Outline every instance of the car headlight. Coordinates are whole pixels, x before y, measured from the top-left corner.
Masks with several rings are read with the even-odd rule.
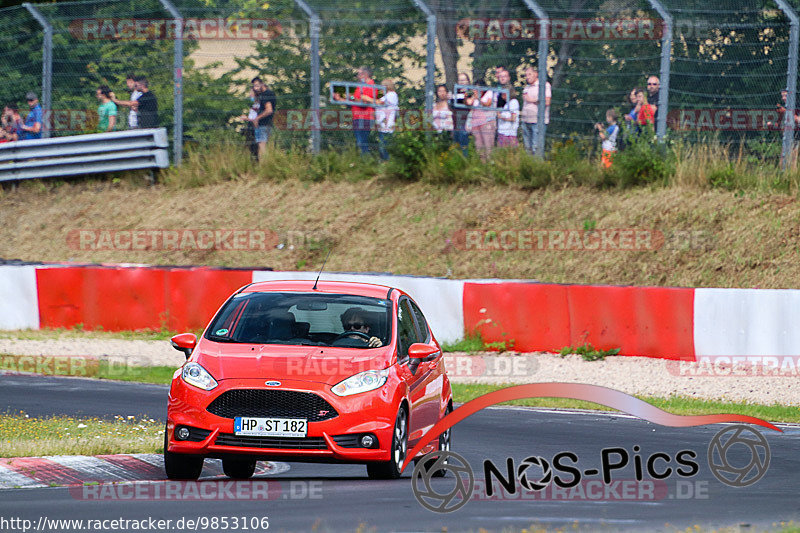
[[[208,371],[199,364],[194,362],[191,362],[184,365],[181,376],[184,381],[189,384],[204,390],[213,390],[218,384]]]
[[[352,376],[344,380],[332,387],[332,392],[339,396],[347,396],[377,389],[384,385],[387,379],[389,372],[388,368],[381,370],[369,370]]]

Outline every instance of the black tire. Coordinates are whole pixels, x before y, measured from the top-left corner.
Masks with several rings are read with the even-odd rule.
[[[203,466],[204,458],[201,456],[174,453],[168,451],[168,444],[167,431],[165,428],[164,447],[163,455],[165,471],[168,479],[173,480],[197,480],[200,476]]]
[[[402,474],[402,467],[407,455],[408,435],[408,414],[405,408],[401,407],[398,412],[393,433],[391,448],[391,457],[389,461],[367,464],[367,474],[370,479],[398,479]]]
[[[256,464],[256,459],[223,458],[222,461],[223,472],[230,478],[243,480],[251,478],[255,472]]]
[[[452,427],[439,435],[438,440],[439,445],[438,447],[438,451],[450,451],[452,440]],[[445,477],[447,473],[447,469],[439,469],[432,474],[432,477]],[[449,403],[445,413],[445,417],[453,411],[452,407]],[[432,465],[434,459],[428,461],[428,465]],[[415,459],[415,466],[421,460]],[[444,464],[448,464],[446,459]]]

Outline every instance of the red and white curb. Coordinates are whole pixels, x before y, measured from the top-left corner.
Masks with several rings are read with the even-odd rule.
[[[111,455],[87,456],[69,455],[38,457],[0,458],[0,490],[27,488],[60,487],[71,487],[97,483],[110,483],[148,481],[166,481],[162,454],[115,454]],[[259,461],[255,476],[274,475],[288,471],[290,467],[286,462]],[[217,480],[225,477],[219,460],[206,460],[200,480]]]

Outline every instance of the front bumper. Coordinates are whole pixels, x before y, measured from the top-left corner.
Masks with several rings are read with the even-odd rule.
[[[296,380],[283,380],[280,389],[317,394],[326,400],[339,414],[330,419],[308,423],[307,437],[303,439],[280,438],[236,437],[233,433],[234,419],[216,416],[205,409],[213,400],[226,391],[237,389],[264,389],[264,379],[241,379],[221,380],[213,391],[205,391],[189,385],[179,378],[174,380],[170,391],[167,422],[168,452],[201,455],[207,457],[224,457],[234,455],[245,455],[261,459],[278,459],[315,462],[348,462],[359,463],[389,460],[392,435],[398,404],[390,394],[391,388],[388,383],[376,390],[347,397],[338,397],[330,392],[330,386],[320,383]],[[377,448],[348,447],[337,444],[351,439],[341,438],[366,433],[374,435],[378,440]],[[177,425],[191,428],[193,438],[202,440],[176,440],[174,432]]]

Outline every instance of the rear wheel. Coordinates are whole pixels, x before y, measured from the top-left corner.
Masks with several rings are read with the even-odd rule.
[[[202,456],[198,456],[185,454],[180,454],[168,451],[168,443],[167,430],[165,427],[164,448],[164,465],[167,478],[173,480],[197,480],[201,473],[203,467],[204,459]]]
[[[230,478],[237,479],[248,479],[253,476],[256,466],[256,460],[252,459],[246,459],[226,458],[222,460],[223,473]]]
[[[450,451],[452,439],[452,426],[438,436],[438,451]],[[438,469],[432,475],[432,477],[445,477],[447,473],[447,469]],[[449,415],[453,411],[452,406],[449,404],[446,409],[445,416]],[[434,459],[429,459],[426,464],[426,469],[433,465]],[[417,459],[416,458],[415,465],[421,460]],[[445,459],[444,464],[448,464],[447,458]]]
[[[408,416],[404,407],[401,407],[398,412],[394,429],[391,447],[391,456],[389,461],[377,463],[371,463],[367,464],[367,471],[369,479],[398,479],[402,474],[402,468],[406,458],[408,437]]]

